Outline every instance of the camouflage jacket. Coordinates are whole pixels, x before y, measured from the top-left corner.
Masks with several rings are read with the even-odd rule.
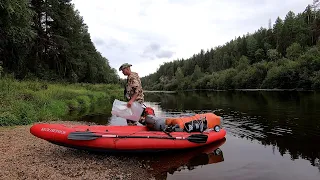
[[[135,101],[139,101],[137,102],[142,103],[144,102],[144,96],[142,87],[140,78],[138,74],[134,72],[131,72],[127,79],[127,82],[125,90],[125,95],[128,100],[130,100],[135,93],[138,93],[138,95]]]

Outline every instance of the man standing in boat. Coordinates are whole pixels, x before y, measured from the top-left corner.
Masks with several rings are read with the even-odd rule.
[[[125,93],[125,97],[126,97],[128,101],[127,106],[130,107],[134,101],[136,101],[143,105],[144,101],[144,97],[143,90],[141,83],[140,77],[139,77],[138,73],[134,72],[132,72],[130,67],[133,65],[126,63],[125,63],[120,66],[119,71],[123,71],[122,72],[126,77],[127,75],[127,80],[124,93]],[[127,124],[130,125],[137,125],[137,123],[136,121],[128,120],[127,118]]]

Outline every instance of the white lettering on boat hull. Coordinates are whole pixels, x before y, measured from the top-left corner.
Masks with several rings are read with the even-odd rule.
[[[66,132],[62,130],[47,128],[41,128],[41,131],[49,132],[61,134],[66,134]]]

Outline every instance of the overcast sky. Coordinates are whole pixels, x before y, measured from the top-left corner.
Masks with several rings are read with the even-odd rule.
[[[76,9],[80,11],[80,14],[89,28],[89,32],[96,47],[109,61],[112,67],[118,69],[121,64],[127,62],[133,65],[132,70],[136,72],[142,77],[154,72],[165,62],[171,61],[179,58],[188,58],[202,49],[206,50],[223,44],[238,36],[242,36],[248,32],[252,33],[262,27],[268,28],[269,18],[273,24],[278,16],[284,19],[287,12],[291,10],[296,14],[304,11],[307,5],[312,3],[312,0],[125,0],[73,0]],[[124,78],[121,72],[118,71],[120,77]]]

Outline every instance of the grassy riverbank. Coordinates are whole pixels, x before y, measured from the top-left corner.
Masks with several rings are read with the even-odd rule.
[[[96,106],[105,105],[112,106],[112,103],[115,98],[122,99],[122,92],[120,86],[111,84],[71,84],[55,83],[39,81],[20,81],[10,78],[0,78],[0,126],[21,125],[29,124],[33,122],[47,120],[57,120],[68,114],[70,110],[81,111],[88,111]]]

